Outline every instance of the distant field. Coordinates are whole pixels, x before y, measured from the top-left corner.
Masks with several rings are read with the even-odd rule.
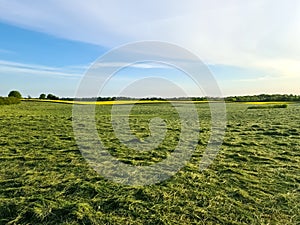
[[[210,134],[210,112],[207,103],[197,105],[201,125],[198,146],[189,163],[170,179],[156,185],[141,187],[124,186],[107,180],[90,168],[81,155],[76,144],[72,128],[72,104],[55,104],[48,102],[23,101],[21,104],[0,106],[0,122],[1,126],[0,139],[0,224],[211,224],[300,224],[300,103],[289,104],[287,108],[254,109],[248,110],[248,104],[240,103],[227,103],[227,131],[219,154],[212,165],[202,173],[197,169]],[[136,152],[122,146],[114,135],[110,120],[111,105],[96,105],[96,118],[99,135],[109,148],[111,154],[126,163],[137,166],[156,163],[167,157],[177,143],[180,133],[180,122],[177,114],[168,103],[157,102],[152,104],[139,104],[134,107],[130,117],[132,132],[141,139],[150,134],[147,122],[151,118],[160,114],[167,122],[167,134],[165,140],[158,148],[148,152]]]

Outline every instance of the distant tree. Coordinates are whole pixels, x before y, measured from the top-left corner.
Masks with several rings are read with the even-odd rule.
[[[8,95],[8,97],[14,97],[20,99],[22,98],[22,96],[20,92],[15,90],[11,91]]]
[[[47,97],[47,99],[53,100],[57,100],[60,98],[52,94],[48,94]]]
[[[46,94],[42,93],[41,95],[40,93],[39,99],[46,99]]]

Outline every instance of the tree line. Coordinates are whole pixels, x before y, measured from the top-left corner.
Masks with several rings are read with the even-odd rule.
[[[45,99],[54,100],[59,100],[60,98],[59,97],[52,94],[49,94],[47,95],[43,93],[41,95],[40,93],[39,99],[43,99],[41,100]]]
[[[44,99],[51,100],[63,100],[72,101],[76,100],[85,101],[104,101],[127,100],[146,100],[153,101],[158,100],[160,101],[164,100],[177,101],[183,101],[190,100],[194,101],[221,100],[222,98],[216,97],[175,97],[171,98],[151,97],[145,98],[139,99],[141,98],[127,97],[105,97],[83,98],[61,98],[51,93],[47,94],[43,93],[39,95],[39,99],[44,100]],[[300,101],[300,95],[286,94],[258,94],[260,95],[237,96],[231,96],[223,98],[227,102],[263,102],[280,101],[284,102],[289,101]],[[19,103],[22,97],[21,92],[14,90],[9,92],[8,97],[0,97],[0,105],[9,104],[14,104]],[[32,97],[27,97],[30,98]]]
[[[105,97],[83,98],[59,98],[62,100],[68,100],[72,101],[76,100],[89,101],[105,101],[126,100],[146,100],[153,101],[157,100],[161,101],[163,100],[178,101],[185,101],[189,100],[196,101],[201,101],[216,100],[214,101],[223,100],[223,99],[227,102],[264,102],[281,101],[285,102],[286,101],[300,101],[300,95],[286,94],[262,94],[258,95],[238,96],[231,96],[223,98],[217,97],[176,97],[170,98],[152,97],[144,98],[122,97]]]
[[[262,94],[258,95],[240,96],[236,96],[226,97],[225,99],[226,101],[237,102],[263,102],[282,101],[300,101],[300,95],[286,94]]]
[[[20,92],[16,90],[11,90],[13,91],[10,91],[7,97],[1,97],[0,95],[0,105],[4,105],[17,104],[21,102],[22,96]],[[52,94],[48,94],[48,95],[42,93],[41,95],[40,93],[39,99],[40,99],[59,100],[60,98],[59,97]],[[29,95],[28,98],[31,98]]]

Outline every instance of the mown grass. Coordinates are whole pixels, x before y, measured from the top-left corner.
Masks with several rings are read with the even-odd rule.
[[[236,103],[227,104],[228,122],[225,138],[218,156],[210,167],[202,172],[197,169],[210,134],[210,112],[207,104],[197,104],[201,126],[197,149],[189,163],[174,176],[160,184],[142,187],[125,186],[111,182],[91,169],[81,155],[75,142],[72,127],[72,105],[42,102],[23,102],[19,104],[0,107],[0,160],[1,164],[0,179],[0,224],[298,224],[300,219],[300,104],[292,104],[286,109],[247,110],[247,105]],[[114,135],[110,122],[110,105],[98,105],[96,109],[97,114],[96,118],[99,135],[109,147],[109,152],[124,162],[133,165],[145,165],[161,161],[171,153],[180,132],[177,114],[166,104],[141,104],[134,107],[130,118],[132,131],[141,139],[149,134],[147,120],[162,113],[167,121],[167,137],[159,148],[149,152],[135,152],[122,146]]]

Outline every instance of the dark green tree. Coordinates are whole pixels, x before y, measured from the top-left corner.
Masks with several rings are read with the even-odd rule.
[[[8,97],[14,97],[20,99],[22,98],[22,96],[20,92],[15,90],[11,91],[8,95]]]
[[[41,95],[40,93],[39,99],[46,99],[46,94],[42,93]]]
[[[47,99],[54,100],[59,100],[59,97],[56,96],[52,94],[48,94],[47,97]]]

